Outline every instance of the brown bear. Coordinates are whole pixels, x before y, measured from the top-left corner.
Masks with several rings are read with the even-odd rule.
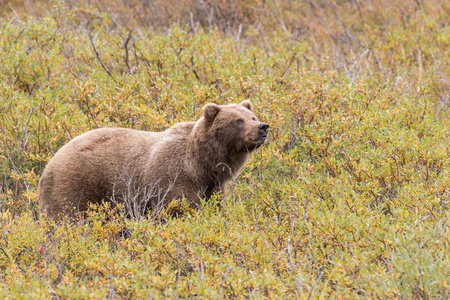
[[[85,133],[73,139],[59,150],[46,166],[39,183],[39,195],[41,205],[52,218],[86,210],[89,202],[96,203],[107,200],[114,204],[123,203],[129,214],[144,214],[148,208],[161,208],[173,199],[185,197],[193,207],[198,207],[201,198],[208,198],[213,194],[223,190],[225,183],[236,176],[249,159],[252,152],[264,143],[267,138],[269,125],[258,121],[252,111],[253,107],[250,101],[246,100],[238,104],[220,105],[209,103],[203,107],[203,116],[196,122],[179,123],[163,132],[150,132],[121,128],[102,128]]]

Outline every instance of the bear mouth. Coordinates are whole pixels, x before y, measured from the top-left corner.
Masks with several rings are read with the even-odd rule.
[[[264,136],[259,136],[259,137],[255,139],[251,139],[251,141],[259,143],[263,143],[267,138],[267,135],[262,135]]]
[[[257,149],[261,146],[263,145],[267,138],[267,135],[263,135],[265,136],[260,136],[256,138],[249,138],[248,144],[245,146],[244,151],[245,152],[251,152]]]

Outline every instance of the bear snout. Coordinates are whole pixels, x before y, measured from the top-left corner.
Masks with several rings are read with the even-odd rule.
[[[267,135],[269,127],[270,126],[266,123],[261,123],[258,127],[259,130],[261,134],[266,135]]]

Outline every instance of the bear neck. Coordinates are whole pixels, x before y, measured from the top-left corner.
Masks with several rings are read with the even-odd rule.
[[[206,124],[206,120],[203,118],[197,122],[192,131],[187,146],[187,161],[189,164],[188,168],[193,176],[193,178],[197,178],[200,183],[208,182],[207,186],[208,190],[212,188],[216,190],[222,189],[227,181],[235,177],[246,162],[250,156],[250,152],[238,151],[229,147],[229,145],[223,143]]]

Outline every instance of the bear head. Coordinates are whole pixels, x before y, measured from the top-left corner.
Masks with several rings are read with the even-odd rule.
[[[219,140],[221,144],[226,147],[229,152],[238,152],[242,151],[247,152],[251,152],[260,146],[266,141],[269,127],[267,123],[259,122],[253,112],[253,107],[251,101],[245,100],[239,104],[219,105],[212,103],[207,104],[203,108],[204,117],[207,123],[208,130],[210,134],[215,140]]]

